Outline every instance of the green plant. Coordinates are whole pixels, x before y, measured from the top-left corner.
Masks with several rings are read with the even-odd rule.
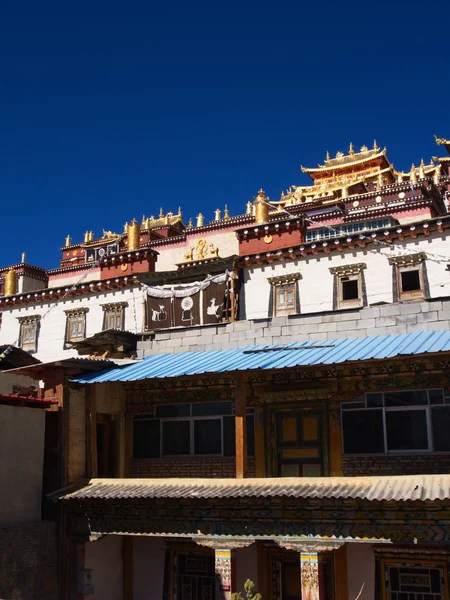
[[[244,590],[246,594],[246,600],[262,600],[262,597],[260,593],[256,591],[256,587],[253,581],[247,579],[244,585]],[[243,595],[239,592],[231,594],[231,600],[244,600]]]

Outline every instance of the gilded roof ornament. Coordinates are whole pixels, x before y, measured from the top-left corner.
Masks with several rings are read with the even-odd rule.
[[[440,138],[435,135],[434,137],[435,139],[436,144],[441,145],[446,145],[450,144],[450,140],[445,138]]]
[[[367,146],[365,145],[363,145],[360,149],[360,153],[364,153],[369,151]]]
[[[67,235],[65,239],[65,245],[66,247],[71,245],[71,236],[69,235]]]
[[[349,150],[348,154],[351,155],[355,154],[355,153],[352,142],[350,142],[349,146]]]
[[[225,205],[224,210],[224,220],[226,221],[230,220],[229,210],[227,206],[228,205]]]
[[[379,149],[378,145],[377,144],[376,139],[374,139],[373,146],[373,150],[374,150],[378,151]]]
[[[328,151],[327,150],[325,161],[327,164],[330,160],[330,155]]]
[[[161,206],[159,216],[160,219],[164,218],[163,208]]]
[[[344,157],[344,153],[340,151],[339,150],[336,154],[336,158],[339,159]]]
[[[193,228],[192,217],[191,218],[190,216],[189,221],[187,228],[189,229]]]

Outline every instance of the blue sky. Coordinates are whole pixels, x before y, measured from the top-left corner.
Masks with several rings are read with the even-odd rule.
[[[400,170],[439,153],[432,134],[450,137],[449,106],[450,89],[448,35],[450,3],[430,1],[426,3],[304,3],[183,3],[25,2],[5,0],[0,5],[0,182],[3,254],[1,266],[20,261],[20,252],[27,251],[27,262],[51,268],[59,265],[59,249],[68,233],[78,242],[86,229],[122,231],[124,221],[158,213],[160,207],[175,212],[180,204],[186,219],[200,211],[211,220],[215,209],[228,204],[231,214],[243,213],[246,203],[262,186],[274,200],[290,185],[308,182],[298,166],[314,166],[324,159],[326,151],[346,150],[350,141],[357,147],[377,141]]]

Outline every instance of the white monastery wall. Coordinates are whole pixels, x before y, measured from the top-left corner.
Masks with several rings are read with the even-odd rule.
[[[44,281],[36,279],[30,276],[25,275],[18,278],[18,293],[23,293],[32,292],[32,291],[45,289],[46,286]]]
[[[41,316],[38,338],[38,349],[34,355],[43,362],[78,356],[76,349],[64,349],[66,330],[67,311],[85,308],[89,309],[86,315],[86,338],[102,331],[104,314],[102,305],[115,302],[126,302],[124,330],[135,333],[142,331],[144,316],[144,298],[142,288],[137,286],[133,288],[111,291],[62,300],[58,301],[56,307],[54,302],[46,302],[23,306],[19,305],[3,311],[2,326],[0,330],[0,344],[11,344],[18,345],[20,330],[20,323],[17,318],[35,315]]]
[[[366,288],[368,305],[393,302],[393,268],[388,259],[392,256],[414,254],[422,251],[429,252],[430,256],[425,260],[430,298],[450,296],[450,275],[446,269],[450,261],[450,245],[447,239],[439,234],[425,238],[420,238],[397,243],[392,248],[384,245],[367,247],[339,253],[335,251],[329,254],[321,253],[316,257],[300,258],[294,261],[276,262],[272,264],[251,267],[244,274],[245,293],[240,296],[245,303],[245,313],[247,319],[267,318],[272,287],[267,278],[296,273],[300,273],[301,277],[298,284],[301,314],[333,310],[333,289],[334,277],[330,272],[329,268],[361,263],[365,263],[367,268],[363,271]]]
[[[0,504],[0,524],[40,520],[41,514],[41,503],[44,447],[45,425],[45,411],[41,409],[1,405],[0,410],[0,488],[2,492],[2,500]]]
[[[160,253],[157,259],[155,268],[156,272],[175,270],[177,269],[176,265],[185,262],[185,253],[190,249],[196,246],[199,239],[205,239],[208,245],[213,244],[218,250],[219,257],[224,258],[238,254],[239,250],[238,240],[235,232],[231,228],[230,230],[219,232],[209,232],[199,233],[192,235],[187,234],[187,239],[176,243],[173,242],[166,244],[155,245],[153,249]]]

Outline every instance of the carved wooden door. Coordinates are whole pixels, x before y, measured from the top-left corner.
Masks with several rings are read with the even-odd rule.
[[[283,477],[318,477],[323,475],[323,464],[322,415],[321,411],[298,410],[300,411],[284,411],[277,414],[277,475]]]

